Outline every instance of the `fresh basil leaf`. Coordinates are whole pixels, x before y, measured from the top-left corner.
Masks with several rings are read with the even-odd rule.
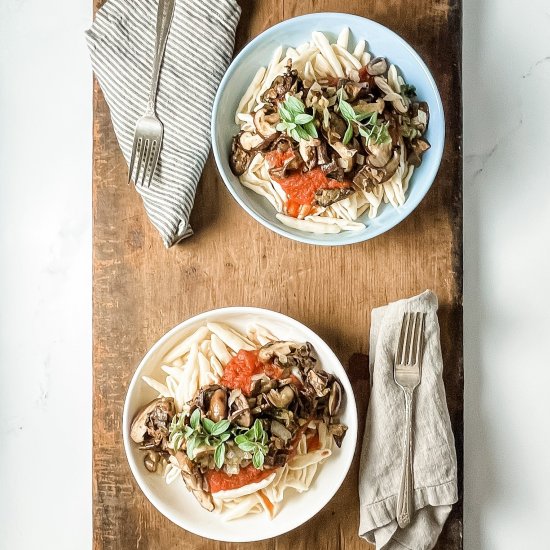
[[[201,416],[201,412],[199,408],[195,409],[190,418],[190,424],[191,426],[194,430],[198,427]]]
[[[372,112],[368,112],[358,113],[356,116],[356,120],[360,122],[367,120],[366,124],[373,124],[372,119],[376,120],[376,115],[378,114],[374,111]]]
[[[280,132],[282,132],[286,130],[287,126],[285,122],[279,122],[276,126],[276,130]]]
[[[353,108],[349,103],[344,100],[340,100],[339,105],[340,112],[344,118],[348,120],[348,121],[352,121],[356,119],[356,114]]]
[[[299,142],[300,140],[300,136],[297,131],[296,128],[290,130],[290,135],[295,141]]]
[[[202,420],[202,424],[205,430],[208,434],[212,434],[212,431],[215,425],[213,421],[206,417],[205,416]]]
[[[219,437],[220,442],[224,442],[228,440],[231,436],[231,433],[226,432],[226,433],[221,434]]]
[[[264,454],[259,450],[258,450],[254,453],[252,463],[253,461],[253,466],[257,469],[261,469],[264,463],[264,458],[265,460]]]
[[[285,103],[285,107],[291,112],[296,115],[304,112],[305,106],[296,96],[289,95]]]
[[[184,431],[186,437],[190,437],[194,432],[195,430],[190,426],[185,426]]]
[[[309,123],[303,125],[304,128],[311,137],[315,138],[319,137],[318,136],[317,130],[313,122],[307,122]]]
[[[371,135],[372,131],[369,131],[365,128],[361,126],[359,128],[359,134],[368,139],[372,136]]]
[[[285,105],[281,104],[278,106],[279,114],[282,120],[288,122],[292,121],[293,116],[292,116],[291,112],[287,109]]]
[[[241,435],[236,436],[234,441],[235,441],[236,444],[239,445],[242,443],[248,442],[248,439],[246,435],[245,434],[241,434]]]
[[[297,126],[294,122],[290,122],[286,124],[288,130],[292,130],[296,128]]]
[[[266,445],[268,440],[268,435],[266,431],[264,429],[263,435],[262,433],[262,438],[261,443],[264,445]]]
[[[214,460],[215,464],[218,469],[221,469],[224,463],[225,455],[225,445],[226,444],[222,443],[216,447],[214,454]]]
[[[302,127],[300,126],[296,126],[296,129],[295,129],[300,139],[307,141],[309,141],[310,137],[310,136],[306,130]]]
[[[246,452],[250,452],[254,451],[256,448],[256,444],[250,441],[246,441],[239,444],[238,443],[238,447],[242,450]]]
[[[312,121],[313,120],[313,116],[309,114],[305,113],[297,114],[293,121],[297,124],[303,125],[308,123]]]
[[[230,421],[226,419],[223,419],[218,422],[214,424],[211,434],[215,436],[219,435],[225,432],[230,426]]]
[[[254,425],[253,424],[254,435],[254,439],[257,441],[261,439],[263,431],[263,427],[260,420],[256,418]]]
[[[188,457],[192,460],[194,457],[194,451],[197,445],[197,440],[194,436],[187,441],[187,446],[186,450]]]
[[[345,133],[343,139],[342,143],[345,145],[349,143],[351,140],[353,136],[353,128],[351,122],[348,122],[348,125]]]

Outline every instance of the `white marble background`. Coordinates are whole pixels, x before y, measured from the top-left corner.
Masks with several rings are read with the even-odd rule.
[[[91,78],[83,34],[91,19],[90,1],[60,0],[53,6],[40,0],[2,0],[0,20],[0,401],[0,548],[73,550],[91,548]],[[464,142],[465,360],[466,386],[465,419],[465,550],[548,549],[547,528],[550,513],[550,410],[550,352],[545,348],[550,338],[550,186],[548,165],[550,154],[550,4],[545,0],[464,0]]]

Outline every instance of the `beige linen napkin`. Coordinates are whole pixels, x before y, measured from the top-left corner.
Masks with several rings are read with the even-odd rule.
[[[452,507],[458,498],[456,453],[446,401],[442,375],[443,368],[440,344],[440,334],[437,316],[438,300],[433,292],[427,291],[420,295],[373,310],[371,319],[370,358],[371,394],[368,409],[362,450],[359,483],[360,507],[360,520],[359,535],[369,541],[375,543],[378,550],[428,550],[434,547]],[[425,329],[425,344],[422,363],[422,381],[415,391],[413,407],[413,447],[414,507],[416,511],[409,526],[403,529],[398,527],[396,519],[396,503],[401,479],[405,422],[405,408],[403,392],[393,379],[393,362],[404,311],[426,312]]]

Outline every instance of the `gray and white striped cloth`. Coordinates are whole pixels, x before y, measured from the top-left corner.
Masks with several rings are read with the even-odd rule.
[[[141,195],[149,218],[160,233],[167,248],[193,233],[189,221],[198,182],[210,149],[210,122],[213,100],[220,81],[231,60],[240,8],[235,0],[177,0],[158,86],[157,113],[164,126],[164,141],[158,165],[150,188],[135,187]],[[93,68],[109,107],[116,136],[127,163],[130,161],[135,123],[145,112],[149,89],[154,53],[157,8],[158,4],[155,0],[109,0],[99,10],[91,27],[86,33]]]

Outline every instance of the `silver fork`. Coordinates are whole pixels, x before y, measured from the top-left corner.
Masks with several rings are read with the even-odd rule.
[[[159,0],[157,15],[155,52],[149,98],[145,115],[138,120],[135,129],[128,179],[130,184],[137,155],[137,167],[134,182],[138,185],[149,187],[159,159],[163,136],[163,125],[156,115],[156,99],[160,70],[175,6],[175,0]],[[141,183],[139,177],[142,170]],[[149,173],[149,179],[145,179]]]
[[[424,340],[424,313],[417,312],[413,313],[406,312],[403,317],[395,360],[394,377],[395,382],[402,388],[405,398],[406,415],[405,434],[403,450],[403,465],[401,482],[397,502],[396,518],[399,526],[403,528],[410,523],[413,512],[413,489],[414,485],[412,463],[413,434],[412,429],[412,410],[414,389],[421,383],[421,363]]]

